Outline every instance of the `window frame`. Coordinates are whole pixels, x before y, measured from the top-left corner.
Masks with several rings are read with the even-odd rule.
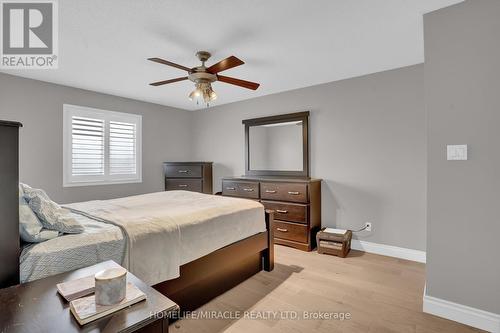
[[[100,185],[107,185],[137,183],[142,183],[142,115],[104,110],[68,104],[63,104],[63,187],[74,187]],[[74,116],[93,118],[104,120],[104,175],[78,176],[72,176],[72,117]],[[110,162],[109,164],[110,152],[110,148],[109,143],[110,139],[109,126],[110,121],[133,123],[136,125],[136,140],[135,144],[136,154],[136,174],[109,175]]]

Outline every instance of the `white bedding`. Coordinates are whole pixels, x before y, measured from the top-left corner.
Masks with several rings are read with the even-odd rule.
[[[84,228],[84,232],[80,234],[69,234],[61,236],[39,243],[33,243],[28,245],[23,248],[20,258],[20,276],[21,282],[26,282],[65,272],[89,266],[107,260],[113,260],[121,265],[125,257],[125,236],[120,228],[114,225],[107,223],[99,222],[87,217],[81,216],[78,220]]]
[[[68,208],[90,217],[120,226],[127,236],[127,249],[124,264],[131,272],[151,285],[178,277],[180,265],[199,258],[225,246],[258,233],[266,231],[264,209],[260,203],[250,200],[217,196],[185,191],[168,191],[109,200],[100,200],[64,205]]]

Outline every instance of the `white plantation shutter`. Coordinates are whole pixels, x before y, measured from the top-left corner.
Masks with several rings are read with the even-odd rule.
[[[72,140],[71,171],[72,176],[104,175],[105,167],[105,145],[105,135],[104,120],[100,119],[96,119],[73,116],[71,120]]]
[[[138,115],[101,110],[69,105],[64,105],[64,173],[63,180],[64,186],[78,186],[138,182],[142,181],[141,149],[142,117]]]
[[[132,174],[136,174],[136,125],[129,123],[110,121],[109,140],[110,140],[109,147],[109,171],[111,175]]]

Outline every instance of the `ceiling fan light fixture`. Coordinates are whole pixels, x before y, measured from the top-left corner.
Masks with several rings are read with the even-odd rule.
[[[205,90],[204,88],[203,95],[204,101],[207,103],[212,101],[216,99],[217,97],[216,93],[215,93],[210,84],[208,84],[206,88]]]
[[[198,100],[202,95],[202,91],[200,85],[201,84],[197,84],[196,83],[195,88],[189,95],[189,99],[193,101]]]
[[[198,105],[202,101],[203,103],[208,105],[208,103],[214,101],[217,97],[217,95],[213,89],[210,82],[198,82],[195,86],[196,88],[189,95],[190,100],[195,101]]]
[[[217,93],[216,95],[215,91],[211,90],[210,95],[210,101],[213,101],[217,99]]]
[[[197,96],[198,92],[195,90],[193,90],[188,96],[191,101],[195,100],[195,99]]]

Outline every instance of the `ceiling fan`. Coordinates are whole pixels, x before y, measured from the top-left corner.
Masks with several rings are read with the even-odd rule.
[[[201,100],[209,106],[209,103],[218,97],[212,88],[211,83],[218,81],[234,85],[253,90],[256,90],[260,84],[252,82],[230,77],[219,75],[218,73],[244,64],[243,61],[234,56],[231,56],[207,68],[204,63],[212,56],[208,51],[200,51],[195,54],[202,63],[201,66],[190,68],[159,58],[148,58],[148,60],[173,67],[186,71],[188,74],[187,76],[161,81],[150,83],[153,86],[158,86],[168,84],[185,80],[189,80],[195,83],[195,90],[189,94],[189,98],[196,101],[198,105]]]

